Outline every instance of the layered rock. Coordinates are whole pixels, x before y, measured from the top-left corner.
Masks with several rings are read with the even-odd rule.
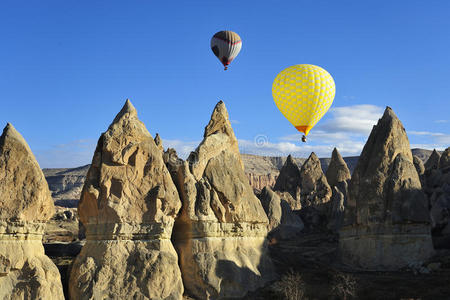
[[[42,169],[50,189],[55,205],[59,206],[68,207],[77,207],[83,185],[85,180],[86,174],[90,166],[88,165],[76,168],[66,169]]]
[[[277,178],[278,176],[270,173],[264,174],[260,174],[246,173],[250,186],[254,189],[255,192],[260,192],[264,187],[268,187],[270,188],[274,186]]]
[[[289,204],[276,193],[272,191],[269,187],[264,187],[259,196],[260,200],[269,220],[269,238],[277,240],[293,238],[295,235],[303,230],[304,225],[300,217],[293,213]]]
[[[410,263],[428,259],[433,253],[430,230],[430,220],[427,207],[427,199],[421,189],[420,179],[413,163],[413,159],[408,139],[404,127],[389,106],[385,111],[383,116],[374,127],[363,150],[350,182],[349,188],[348,205],[345,211],[345,226],[341,229],[339,247],[343,262],[369,269],[396,269],[406,266]]]
[[[301,181],[300,170],[298,166],[294,160],[291,155],[289,155],[280,171],[280,173],[273,188],[274,191],[281,192],[286,192],[290,194],[292,199],[289,204],[293,210],[299,210],[302,206],[300,198],[301,198],[300,194],[301,188],[300,189]]]
[[[45,255],[42,240],[46,222],[55,212],[52,198],[45,178],[35,158],[26,142],[11,124],[7,124],[0,138],[0,269],[0,299],[64,299],[63,291],[60,276],[57,268],[50,259]]]
[[[223,102],[219,102],[213,111],[210,122],[205,128],[204,139],[186,162],[176,158],[173,150],[167,151],[164,156],[183,203],[182,209],[176,221],[173,237],[174,244],[179,255],[184,285],[188,294],[199,299],[213,299],[244,296],[248,291],[255,290],[273,277],[273,266],[267,254],[266,239],[268,220],[261,204],[254,194],[245,175],[236,138],[230,124],[227,111]]]
[[[86,243],[74,262],[71,273],[69,291],[72,299],[182,299],[183,288],[180,270],[178,266],[178,256],[170,241],[174,220],[181,206],[179,195],[163,160],[163,154],[142,122],[138,119],[136,110],[128,100],[107,130],[99,139],[86,180],[78,207],[79,218],[86,230]]]

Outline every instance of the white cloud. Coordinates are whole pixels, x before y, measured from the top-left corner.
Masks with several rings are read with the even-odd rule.
[[[450,145],[450,134],[446,134],[437,132],[419,131],[407,131],[408,135],[412,135],[423,136],[430,138],[434,143],[433,145],[435,145],[438,147],[445,147],[445,145]]]
[[[163,139],[163,145],[164,149],[170,148],[174,148],[177,152],[178,157],[185,159],[189,156],[190,152],[195,150],[198,145],[199,145],[200,141],[191,141],[173,140]]]
[[[296,134],[280,137],[270,137],[264,134],[258,134],[252,140],[242,139],[238,140],[241,153],[269,156],[286,156],[291,154],[297,157],[308,157],[311,152],[315,152],[319,157],[330,157],[334,147],[338,148],[341,154],[345,156],[354,156],[359,155],[371,130],[383,113],[383,108],[375,105],[356,105],[352,106],[338,107],[329,110],[330,118],[325,122],[315,127],[313,131],[309,134],[307,143],[302,143],[301,138],[302,134]],[[180,157],[185,158],[197,147],[200,141],[163,140],[164,146],[175,148]]]
[[[344,133],[360,135],[361,134],[368,135],[383,113],[383,108],[378,106],[365,104],[367,105],[360,105],[337,107],[330,109],[329,113],[332,118],[316,126],[314,130],[320,130],[329,133]]]
[[[230,123],[233,124],[240,124],[240,122],[238,120],[230,119]]]
[[[68,168],[82,166],[91,163],[93,155],[96,145],[96,141],[87,139],[81,139],[68,142],[68,143],[51,146],[50,148],[34,151],[37,160],[41,168]]]
[[[296,157],[300,157],[307,158],[313,151],[320,157],[330,157],[332,151],[336,146],[342,155],[349,156],[354,156],[359,155],[364,145],[364,142],[357,142],[350,140],[343,140],[337,143],[329,144],[308,144],[310,143],[303,144],[299,138],[297,144],[290,142],[283,142],[273,143],[268,141],[264,143],[256,143],[255,141],[238,139],[241,153],[244,153],[267,156],[286,156],[290,154]]]
[[[448,120],[435,120],[434,123],[443,124],[443,123],[447,123],[450,121]]]

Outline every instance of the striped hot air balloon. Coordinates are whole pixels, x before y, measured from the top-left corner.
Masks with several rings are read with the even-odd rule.
[[[240,37],[237,33],[230,31],[220,31],[213,36],[211,40],[211,48],[214,54],[221,62],[224,66],[226,71],[228,66],[238,54],[240,51],[242,46],[242,42]]]

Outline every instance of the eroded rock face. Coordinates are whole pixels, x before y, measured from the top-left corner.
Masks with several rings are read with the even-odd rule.
[[[326,172],[326,175],[327,181],[330,186],[335,186],[340,182],[346,181],[350,179],[351,177],[350,171],[347,166],[347,165],[342,157],[336,148],[335,147],[332,153],[332,154],[330,163]]]
[[[345,212],[345,225],[340,232],[340,251],[344,262],[370,269],[397,269],[405,266],[412,262],[427,260],[433,253],[426,197],[422,191],[419,177],[414,165],[409,143],[405,130],[393,111],[388,107],[385,111],[383,116],[374,127],[364,148],[353,174],[349,187],[348,205]]]
[[[330,230],[335,231],[339,229],[342,224],[344,216],[345,207],[347,202],[348,192],[348,181],[350,180],[351,176],[350,172],[344,160],[336,148],[334,148],[329,166],[326,172],[327,181],[332,189],[332,194],[328,211],[328,222],[327,226]]]
[[[425,164],[425,170],[428,171],[432,170],[433,169],[438,169],[439,167],[440,154],[434,149],[431,155],[428,159]]]
[[[345,209],[347,205],[348,193],[348,181],[341,181],[332,187],[332,195],[330,201],[328,215],[328,221],[327,228],[335,232],[338,232],[342,225],[344,220],[345,214]]]
[[[450,163],[450,148],[447,148],[442,154],[439,159],[439,162],[436,163],[436,159],[437,155],[430,156],[431,162],[423,175],[424,181],[424,189],[429,199],[431,221],[433,232],[433,237],[435,248],[450,248]]]
[[[174,150],[166,151],[164,157],[183,202],[183,207],[176,221],[173,237],[174,244],[179,254],[184,286],[188,294],[200,299],[213,299],[244,296],[248,291],[254,290],[273,278],[273,266],[267,254],[266,240],[268,220],[261,204],[254,194],[245,175],[235,136],[230,124],[227,111],[223,102],[219,102],[214,109],[211,119],[205,130],[204,139],[186,161],[177,158]]]
[[[447,171],[448,168],[450,168],[450,147],[449,147],[445,149],[445,150],[442,154],[439,161],[439,169],[443,171]]]
[[[289,203],[294,211],[295,210],[301,209],[302,205],[300,199],[300,185],[301,183],[300,170],[291,155],[289,155],[280,171],[273,189],[274,191],[283,192],[288,192],[292,196],[293,202]]]
[[[48,186],[43,174],[35,158],[26,142],[11,124],[8,124],[3,131],[0,141],[0,285],[0,299],[64,299],[61,281],[58,269],[44,253],[42,241],[46,221],[54,214],[54,206]]]
[[[252,187],[255,192],[260,192],[265,186],[270,187],[270,188],[274,186],[278,175],[274,175],[270,173],[261,175],[262,174],[258,174],[246,173],[250,186]]]
[[[423,161],[418,157],[414,155],[413,156],[413,163],[419,176],[421,176],[423,175],[425,171],[425,167]]]
[[[174,220],[181,206],[179,195],[163,160],[163,153],[147,130],[145,126],[137,117],[137,112],[128,100],[106,132],[101,135],[83,188],[78,210],[80,220],[86,229],[86,244],[74,262],[71,273],[69,291],[72,299],[134,298],[139,299],[181,299],[183,292],[181,274],[177,263],[178,257],[170,241]]]
[[[325,175],[322,170],[321,166],[320,161],[313,151],[309,157],[302,166],[300,170],[300,179],[301,177],[300,186],[301,204],[302,208],[304,207],[313,206],[318,208],[329,202],[332,192]]]
[[[269,187],[264,187],[259,196],[260,200],[269,220],[269,238],[275,238],[275,240],[293,238],[295,235],[303,230],[304,225],[300,217],[299,217],[293,213],[289,204],[276,193],[272,191]]]

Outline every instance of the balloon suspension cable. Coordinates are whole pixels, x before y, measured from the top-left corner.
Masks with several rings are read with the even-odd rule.
[[[301,142],[306,142],[307,140],[306,141],[306,137],[304,134],[301,139],[303,141]]]

